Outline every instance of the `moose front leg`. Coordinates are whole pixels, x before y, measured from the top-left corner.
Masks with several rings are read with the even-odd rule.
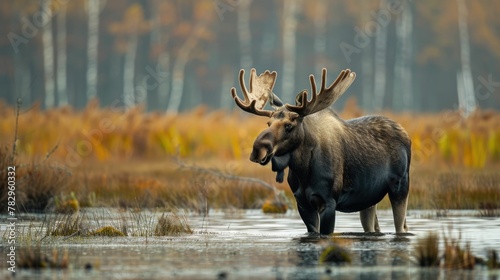
[[[298,210],[301,217],[303,221],[306,226],[308,233],[319,233],[320,226],[319,222],[320,220],[318,212],[315,208],[314,209],[300,188],[294,193],[297,203]]]
[[[333,233],[335,225],[336,204],[335,200],[331,198],[329,199],[325,199],[324,196],[314,193],[310,193],[308,196],[310,204],[314,212],[319,213],[319,233],[326,235]]]
[[[323,234],[327,235],[333,233],[335,227],[336,211],[336,203],[333,199],[332,201],[325,204],[325,208],[323,210],[320,214],[320,233]]]

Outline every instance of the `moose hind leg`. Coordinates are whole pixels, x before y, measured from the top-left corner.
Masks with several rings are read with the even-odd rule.
[[[378,219],[376,213],[376,205],[373,206],[368,208],[360,211],[360,217],[361,223],[363,227],[364,232],[380,232],[380,228],[378,223]]]
[[[395,229],[396,229],[396,233],[404,233],[408,231],[408,228],[406,224],[407,200],[408,201],[409,190],[408,173],[399,181],[396,188],[391,188],[389,192],[389,197],[393,213]]]

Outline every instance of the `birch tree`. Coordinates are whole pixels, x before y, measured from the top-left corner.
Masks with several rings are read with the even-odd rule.
[[[66,74],[67,72],[66,65],[67,61],[66,48],[66,11],[67,13],[66,5],[61,5],[59,8],[59,13],[57,17],[57,81],[57,97],[59,106],[64,106],[68,104],[67,85],[67,78]]]
[[[87,52],[87,63],[88,63],[86,75],[87,87],[87,100],[89,101],[97,96],[97,91],[98,65],[98,50],[99,28],[99,20],[100,4],[100,0],[87,0],[88,16],[88,29]]]
[[[187,64],[194,54],[200,54],[204,52],[202,48],[197,49],[197,53],[193,51],[202,41],[212,37],[211,29],[208,28],[213,21],[214,17],[214,13],[207,13],[206,11],[213,8],[213,3],[209,1],[196,1],[192,8],[193,15],[189,22],[195,22],[190,26],[192,26],[186,40],[179,46],[172,69],[172,87],[166,112],[175,114],[179,111],[184,91],[185,73],[185,69]],[[188,25],[179,22],[178,28],[183,28]]]
[[[413,25],[412,7],[410,2],[405,2],[402,12],[398,18],[396,24],[396,51],[394,67],[393,94],[393,110],[410,110],[414,105],[414,101],[412,87],[412,71],[413,43],[412,39]]]
[[[239,5],[237,11],[237,25],[239,42],[241,54],[240,57],[240,67],[244,69],[249,70],[252,66],[253,62],[251,54],[251,41],[250,18],[250,5],[252,0],[240,0]]]
[[[43,24],[42,38],[43,50],[44,79],[45,97],[45,108],[52,108],[55,104],[55,95],[54,72],[54,51],[52,29],[52,21],[51,0],[43,0],[41,7],[41,12],[43,16],[42,24]]]
[[[156,69],[161,69],[164,71],[168,71],[170,67],[170,55],[168,50],[169,34],[171,31],[171,26],[173,22],[175,22],[177,14],[172,3],[163,1],[155,1],[153,7],[154,11],[151,12],[156,15],[155,16],[152,32],[152,36],[151,36],[154,55],[157,55],[157,62]],[[158,91],[158,96],[156,109],[166,110],[170,86],[169,79],[165,78],[160,81],[156,81],[158,84],[157,93]]]
[[[375,52],[374,65],[375,69],[374,76],[374,86],[373,107],[376,110],[380,110],[383,108],[386,89],[386,66],[387,32],[387,25],[382,24],[381,25],[379,21],[377,33],[375,40]],[[387,6],[387,0],[380,0],[380,10],[384,10]]]
[[[316,77],[321,77],[321,68],[326,67],[324,59],[326,55],[327,42],[326,29],[327,25],[327,21],[328,3],[330,3],[325,0],[317,0],[315,3],[315,14],[314,19],[315,34],[314,41],[315,61],[315,65]]]
[[[374,77],[373,69],[374,65],[374,57],[373,52],[372,43],[368,41],[369,42],[365,42],[364,48],[362,54],[361,66],[362,76],[362,107],[366,110],[370,111],[373,110],[373,93],[374,89],[373,85]],[[366,5],[359,5],[361,14],[361,22],[362,24],[370,20],[370,6]]]
[[[172,113],[176,114],[179,110],[182,99],[184,88],[185,72],[185,68],[188,61],[192,52],[198,43],[200,34],[204,32],[205,24],[199,23],[194,27],[194,31],[185,42],[181,46],[176,58],[172,71],[172,88],[169,100],[167,109],[167,113]]]
[[[119,51],[124,51],[125,55],[123,69],[123,102],[127,108],[133,107],[136,103],[135,92],[135,66],[138,41],[138,36],[150,30],[150,23],[144,20],[144,16],[142,8],[139,4],[135,3],[128,7],[124,16],[123,21],[111,24],[110,28],[111,32],[117,34],[117,47]]]
[[[135,95],[134,97],[135,89],[135,63],[137,50],[138,38],[137,32],[131,32],[130,36],[124,62],[123,73],[124,82],[123,87],[123,98],[125,105],[129,108],[135,105]]]
[[[296,58],[296,38],[297,14],[300,0],[283,0],[283,29],[282,33],[283,37],[282,41],[283,47],[283,76],[282,85],[284,101],[289,102],[293,101],[295,90],[295,80]]]
[[[467,23],[467,16],[468,18],[467,8],[464,0],[457,0],[458,12],[458,22],[460,46],[461,69],[457,76],[457,85],[459,96],[459,106],[465,118],[476,109],[476,102],[474,94],[474,89],[470,63],[470,44]]]

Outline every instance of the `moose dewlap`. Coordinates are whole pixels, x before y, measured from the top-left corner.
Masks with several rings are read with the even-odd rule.
[[[361,223],[365,232],[376,232],[380,231],[376,214],[376,205],[388,194],[392,207],[396,233],[407,232],[406,213],[409,190],[409,173],[411,154],[411,140],[401,125],[383,116],[368,116],[347,120],[342,119],[329,107],[347,90],[357,75],[349,70],[343,70],[334,82],[327,87],[326,83],[327,69],[322,69],[321,86],[318,92],[314,76],[310,76],[312,97],[308,100],[308,93],[305,89],[296,96],[295,105],[285,104],[272,92],[277,73],[266,71],[257,77],[255,69],[251,70],[249,91],[245,85],[243,68],[238,75],[244,99],[239,98],[234,87],[230,90],[234,101],[244,111],[269,118],[268,127],[259,134],[254,142],[250,160],[265,166],[271,161],[273,171],[277,172],[276,180],[280,182],[284,181],[284,169],[289,168],[287,181],[296,199],[299,213],[309,232],[313,233],[330,234],[334,231],[336,211],[347,212],[360,212]],[[263,109],[268,102],[274,110]]]

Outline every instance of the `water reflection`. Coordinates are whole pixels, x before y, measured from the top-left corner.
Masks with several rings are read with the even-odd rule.
[[[293,239],[298,258],[296,263],[297,269],[293,275],[293,279],[321,279],[327,276],[333,276],[343,274],[342,278],[349,279],[409,279],[410,273],[403,268],[412,266],[412,261],[409,257],[411,249],[411,234],[397,235],[393,234],[375,233],[349,232],[333,236],[333,237],[313,235],[304,235]],[[318,261],[323,249],[334,241],[338,244],[347,244],[343,246],[349,247],[353,261],[350,265],[340,264],[320,264]],[[365,269],[358,269],[356,272],[342,273],[352,265]],[[315,270],[310,268],[320,268]]]
[[[71,268],[65,271],[43,271],[39,272],[21,271],[15,279],[52,278],[65,279],[108,278],[119,277],[128,278],[169,279],[215,279],[222,277],[230,279],[327,279],[331,278],[354,279],[499,279],[500,271],[492,272],[480,267],[472,271],[451,271],[440,269],[421,269],[415,265],[412,254],[417,237],[422,236],[439,224],[444,227],[451,223],[455,224],[465,240],[470,241],[473,253],[484,258],[487,248],[500,248],[500,218],[481,219],[476,217],[430,218],[417,215],[407,217],[413,234],[400,234],[388,233],[368,234],[362,233],[359,218],[342,214],[338,215],[338,233],[329,237],[304,234],[305,228],[297,214],[291,213],[275,216],[264,215],[258,211],[248,211],[237,216],[214,212],[205,218],[193,215],[188,217],[195,233],[191,235],[172,237],[157,237],[91,238],[47,239],[43,245],[50,254],[52,248],[67,249],[70,257]],[[332,240],[348,248],[352,255],[352,263],[348,265],[320,264],[319,258],[323,250]],[[393,228],[391,212],[379,211],[380,228],[389,230]],[[0,279],[11,279],[2,262]],[[90,272],[84,268],[89,262],[94,267]],[[7,254],[3,245],[0,249],[1,256]],[[106,224],[106,220],[99,223]]]

